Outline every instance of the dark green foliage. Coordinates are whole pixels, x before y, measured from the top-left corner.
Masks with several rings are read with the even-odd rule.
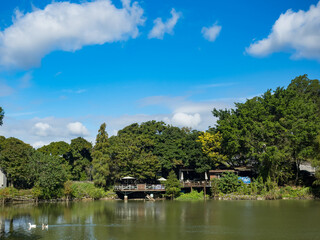
[[[92,155],[93,161],[92,160],[93,168],[93,179],[96,185],[102,186],[106,186],[110,184],[110,181],[108,181],[110,173],[110,161],[109,144],[108,135],[106,131],[106,125],[104,122],[100,127],[98,134],[96,138],[96,143],[93,149]]]
[[[299,176],[299,166],[302,161],[313,161],[315,158],[315,138],[319,133],[320,127],[319,114],[320,110],[319,105],[319,100],[320,86],[318,80],[309,80],[305,74],[293,80],[287,89],[282,88],[278,88],[273,92],[269,90],[261,96],[252,98],[243,103],[236,103],[236,110],[213,110],[214,117],[218,117],[217,126],[213,131],[220,131],[223,137],[222,146],[223,154],[227,155],[231,166],[238,166],[249,165],[254,166],[259,175],[265,180],[269,177],[280,184],[288,183],[295,176],[295,181],[297,181]]]
[[[219,179],[218,184],[219,191],[226,194],[234,192],[237,192],[241,185],[241,183],[238,179],[238,177],[236,174],[228,172],[229,173],[224,173],[222,177]]]
[[[30,154],[28,161],[28,165],[25,167],[28,173],[29,178],[28,180],[29,184],[33,185],[36,187],[34,191],[37,195],[40,190],[41,192],[39,197],[46,199],[50,199],[54,197],[61,197],[62,193],[61,192],[64,183],[67,179],[67,175],[65,171],[61,166],[62,165],[62,161],[59,157],[51,156],[35,151],[31,156]]]
[[[0,126],[3,124],[4,112],[1,106],[0,108]]]
[[[52,156],[58,157],[61,159],[62,163],[62,168],[66,171],[68,178],[68,179],[72,179],[72,175],[71,173],[72,167],[70,164],[70,163],[72,159],[72,155],[69,144],[63,141],[58,141],[60,142],[53,142],[38,149],[36,150],[39,152]]]
[[[166,182],[165,183],[165,189],[166,191],[165,196],[171,199],[172,199],[179,196],[180,195],[181,187],[179,180],[178,180],[176,175],[174,171],[172,169],[171,172],[170,172]]]
[[[112,138],[111,143],[111,161],[112,177],[114,180],[119,179],[125,176],[130,176],[134,177],[138,180],[144,181],[156,178],[156,173],[160,171],[160,164],[157,157],[153,154],[152,150],[154,149],[154,140],[146,135],[139,135],[128,132],[126,128],[126,131],[119,132],[118,136]]]
[[[33,148],[29,145],[18,139],[14,138],[8,138],[6,139],[2,139],[1,143],[0,151],[1,149],[0,156],[0,168],[3,170],[7,177],[9,184],[17,188],[25,188],[29,187],[28,180],[29,176],[27,170],[26,172],[26,167],[28,163],[28,157],[34,152]]]
[[[91,164],[92,160],[91,154],[92,148],[92,144],[83,138],[79,137],[71,140],[70,149],[70,157],[69,162],[72,168],[71,173],[72,171],[72,179],[75,180],[85,181],[86,180],[92,180],[92,168]]]

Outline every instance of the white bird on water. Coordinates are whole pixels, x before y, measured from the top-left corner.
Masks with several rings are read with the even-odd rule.
[[[48,231],[48,224],[43,224],[42,222],[42,230],[43,230],[47,229]]]
[[[31,224],[29,221],[29,230],[33,229],[31,228],[36,228],[36,225],[35,224]]]

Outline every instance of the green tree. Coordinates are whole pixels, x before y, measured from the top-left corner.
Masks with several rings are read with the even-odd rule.
[[[26,166],[28,162],[28,158],[34,150],[31,146],[16,138],[11,137],[1,141],[0,164],[0,168],[3,170],[7,177],[9,185],[13,186],[17,188],[25,188],[29,186],[28,181],[28,174],[26,171]]]
[[[62,162],[61,158],[44,154],[40,152],[35,151],[28,157],[28,163],[25,167],[29,177],[28,179],[29,183],[36,187],[34,189],[39,189],[35,192],[39,192],[38,190],[41,190],[41,195],[43,198],[50,199],[50,198],[60,196],[64,183],[67,179],[67,174],[65,170],[61,168]]]
[[[96,139],[96,143],[93,149],[92,158],[93,156],[93,179],[96,185],[103,186],[107,186],[110,173],[110,169],[109,167],[110,163],[109,146],[108,135],[106,131],[106,125],[104,122],[100,127]]]
[[[165,196],[171,199],[173,199],[178,196],[179,196],[181,190],[181,186],[179,180],[178,180],[176,175],[174,171],[172,170],[171,170],[168,177],[166,182],[165,183],[165,189],[166,191]]]
[[[0,126],[3,124],[4,112],[2,108],[0,106]]]
[[[259,97],[255,97],[246,101],[245,103],[235,103],[236,109],[228,110],[213,110],[214,117],[218,117],[217,125],[214,131],[219,131],[222,135],[222,140],[221,145],[222,153],[228,157],[228,162],[234,166],[249,165],[254,166],[256,170],[266,181],[268,177],[281,184],[286,183],[295,175],[296,182],[299,175],[299,166],[302,161],[312,161],[315,152],[314,141],[319,132],[320,126],[318,119],[320,110],[319,105],[320,85],[318,80],[309,80],[305,74],[293,80],[287,89],[282,88],[278,88],[274,91],[269,90]]]
[[[83,138],[79,137],[71,140],[70,149],[70,158],[69,162],[72,167],[72,176],[73,180],[78,180],[83,181],[92,179],[92,163],[91,165],[92,159],[91,153],[92,149],[92,144]]]
[[[70,164],[70,163],[72,160],[72,155],[69,144],[63,141],[58,141],[60,142],[52,142],[48,145],[46,145],[42,147],[37,149],[37,151],[48,155],[58,157],[61,159],[62,163],[62,167],[66,172],[68,176],[68,179],[72,179],[72,176],[71,171],[72,167]]]
[[[239,187],[241,186],[241,182],[238,180],[238,176],[236,174],[229,172],[228,173],[224,173],[222,177],[218,180],[218,187],[220,192],[227,194],[232,193],[238,191]]]
[[[160,171],[160,164],[157,157],[153,153],[154,145],[154,141],[145,135],[141,134],[131,134],[127,132],[119,132],[118,136],[110,139],[111,144],[110,148],[111,156],[111,164],[112,174],[111,179],[114,181],[128,175],[135,177],[138,180],[144,181],[153,180],[156,178],[156,174]]]

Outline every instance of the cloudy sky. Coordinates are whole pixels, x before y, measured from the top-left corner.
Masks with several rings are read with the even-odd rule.
[[[36,147],[55,141],[68,141],[80,135],[93,143],[101,122],[106,122],[109,135],[114,135],[120,129],[132,123],[157,120],[180,127],[186,126],[203,131],[216,123],[211,113],[212,108],[232,108],[234,102],[239,102],[280,86],[287,86],[296,75],[307,74],[312,79],[320,79],[320,2],[313,0],[272,0],[268,1],[238,0],[221,1],[215,0],[163,0],[159,1],[99,0],[94,1],[0,0],[0,105],[5,111],[4,123],[0,128],[0,135],[16,137]]]

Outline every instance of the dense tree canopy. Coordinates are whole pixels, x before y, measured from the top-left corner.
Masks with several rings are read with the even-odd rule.
[[[9,184],[15,187],[20,188],[24,188],[28,187],[28,179],[29,175],[27,171],[26,172],[26,167],[28,163],[28,158],[32,153],[33,148],[31,146],[16,138],[11,137],[6,139],[2,138],[1,143],[0,150],[1,148],[0,157],[0,168],[6,173]]]
[[[2,108],[0,106],[0,127],[3,123],[4,112]]]
[[[249,165],[254,166],[257,172],[265,179],[270,176],[275,181],[281,183],[285,183],[294,176],[297,181],[299,174],[299,166],[302,161],[313,161],[315,157],[315,140],[320,131],[319,112],[319,100],[320,86],[318,80],[309,80],[305,74],[293,80],[287,89],[282,88],[278,88],[273,92],[269,90],[261,96],[252,98],[243,103],[236,103],[236,109],[228,110],[213,110],[214,117],[218,117],[217,125],[214,130],[222,133],[222,150],[224,154],[228,156],[230,163],[234,165]]]

